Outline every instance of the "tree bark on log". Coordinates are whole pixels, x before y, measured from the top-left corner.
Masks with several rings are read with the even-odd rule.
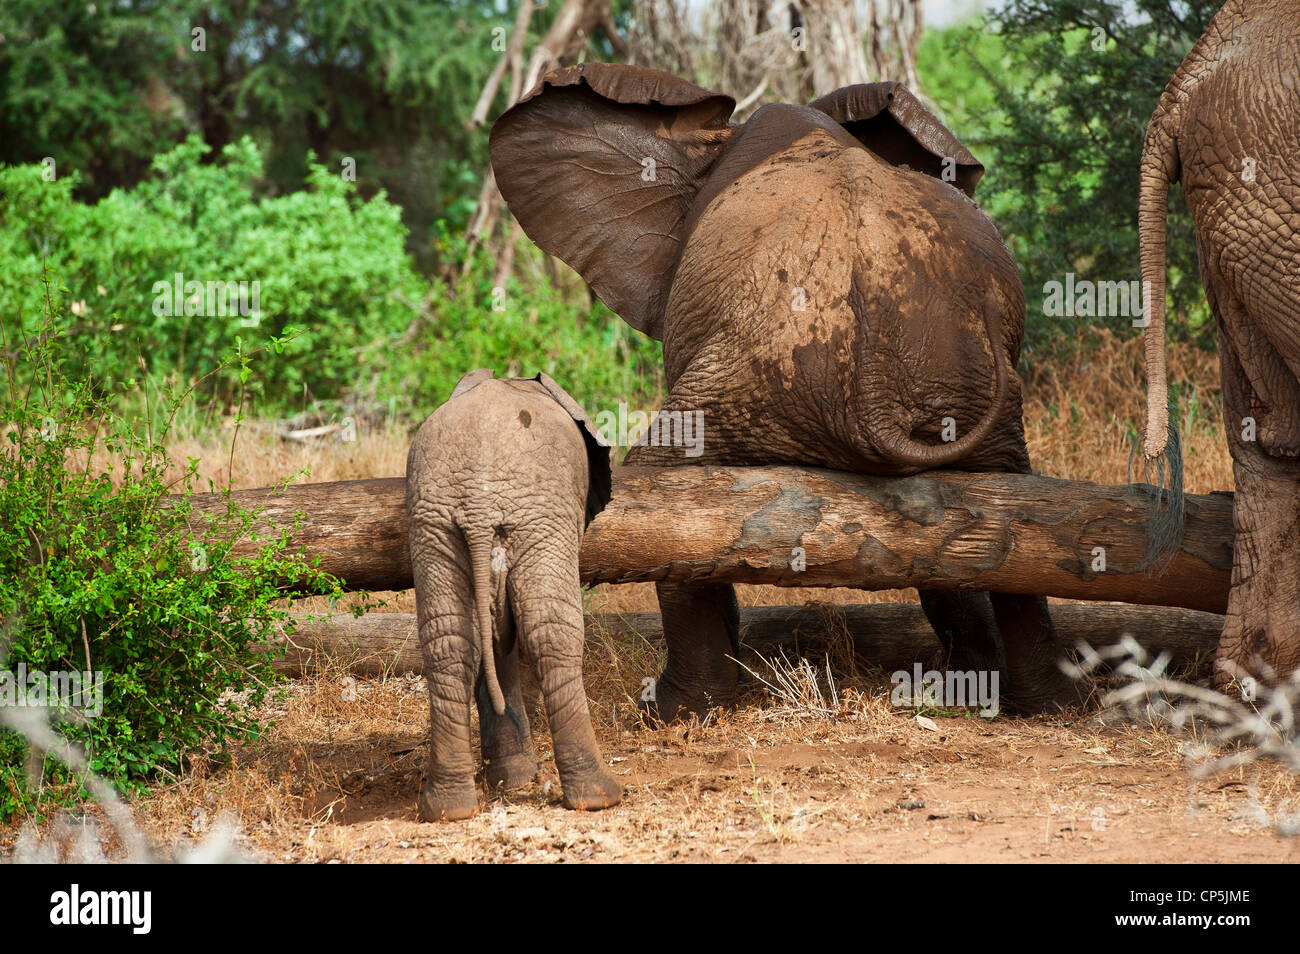
[[[584,584],[654,581],[721,582],[871,589],[977,589],[1088,600],[1174,606],[1219,613],[1225,611],[1232,560],[1231,493],[1186,496],[1186,528],[1180,548],[1162,569],[1143,569],[1154,490],[1146,485],[1111,486],[1026,475],[935,472],[904,478],[872,477],[828,470],[790,467],[741,468],[706,465],[662,469],[616,468],[611,503],[589,526],[581,550],[581,573]],[[235,492],[243,506],[265,508],[256,530],[291,525],[300,511],[304,522],[290,537],[353,589],[398,590],[412,587],[407,538],[404,477]],[[221,495],[194,495],[194,510],[225,512]],[[245,538],[236,544],[235,554],[255,552],[257,544]]]
[[[741,644],[758,652],[822,653],[837,634],[847,632],[861,660],[889,672],[929,663],[941,648],[918,603],[883,603],[876,604],[746,607],[741,609]],[[300,618],[286,655],[276,663],[279,670],[293,676],[340,666],[353,674],[371,676],[424,671],[414,614],[373,613],[359,618],[344,614],[318,619]],[[1174,669],[1196,665],[1213,654],[1224,621],[1221,615],[1173,608],[1100,604],[1054,604],[1050,611],[1060,639],[1069,648],[1082,641],[1096,649],[1115,644],[1124,633],[1129,633],[1154,656],[1162,650],[1169,651]],[[599,614],[587,618],[588,633],[603,631],[623,639],[643,638],[661,647],[662,627],[659,613]]]

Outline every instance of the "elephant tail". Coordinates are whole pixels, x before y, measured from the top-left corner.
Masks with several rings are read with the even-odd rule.
[[[492,616],[492,551],[493,537],[490,531],[470,529],[461,527],[469,550],[473,591],[485,684],[495,713],[502,717],[506,710],[504,698],[499,684],[495,662]]]
[[[1168,128],[1174,116],[1180,87],[1172,81],[1148,125],[1140,166],[1139,203],[1139,251],[1144,303],[1142,319],[1147,388],[1145,427],[1142,439],[1142,462],[1146,481],[1156,486],[1158,495],[1148,527],[1148,552],[1143,566],[1154,565],[1178,548],[1182,537],[1183,523],[1182,466],[1177,409],[1168,389],[1166,338],[1166,260],[1168,189],[1181,175],[1176,140]]]
[[[1165,310],[1168,191],[1174,177],[1170,175],[1169,164],[1177,162],[1173,138],[1163,128],[1164,113],[1158,109],[1149,126],[1141,159],[1139,193],[1139,251],[1144,303],[1142,319],[1147,386],[1146,424],[1143,439],[1143,455],[1149,461],[1164,456],[1169,432]]]
[[[985,303],[985,322],[993,360],[995,381],[994,392],[988,411],[974,428],[958,439],[938,444],[930,444],[916,440],[899,425],[887,433],[870,433],[872,443],[883,456],[898,464],[921,469],[933,469],[947,466],[964,458],[985,442],[1005,412],[1010,377],[1009,360],[1003,345],[1001,309],[991,296]]]

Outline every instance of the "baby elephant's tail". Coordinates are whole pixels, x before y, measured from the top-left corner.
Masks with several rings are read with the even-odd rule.
[[[461,527],[470,555],[472,585],[477,616],[483,670],[489,697],[496,715],[501,716],[505,715],[505,703],[498,681],[494,653],[494,638],[491,614],[492,594],[492,549],[493,537],[491,531],[471,530]]]

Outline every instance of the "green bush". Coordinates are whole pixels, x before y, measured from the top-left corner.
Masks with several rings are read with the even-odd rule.
[[[425,288],[403,247],[405,236],[398,209],[381,194],[364,202],[344,176],[312,162],[305,190],[281,196],[258,198],[263,166],[258,149],[247,139],[224,149],[218,162],[204,162],[207,147],[193,138],[153,160],[154,176],[129,190],[117,190],[94,205],[82,205],[72,197],[73,178],[46,182],[40,165],[0,169],[0,191],[6,197],[0,217],[0,255],[8,265],[0,287],[0,313],[40,319],[40,275],[46,263],[68,285],[68,306],[76,320],[65,330],[77,348],[66,371],[72,378],[92,375],[107,387],[137,374],[137,355],[143,355],[149,372],[187,383],[197,379],[229,353],[237,340],[258,341],[277,335],[293,339],[280,353],[267,356],[247,383],[250,397],[272,396],[271,405],[306,393],[330,397],[371,379],[368,367],[387,354],[411,323]],[[236,312],[236,301],[195,299],[189,282],[258,282],[260,313],[250,318]],[[203,394],[229,404],[242,385],[232,368],[205,379]],[[165,292],[180,274],[181,296]],[[174,297],[181,297],[181,314],[175,314]]]
[[[66,375],[63,360],[71,346],[48,313],[38,335],[22,337],[5,324],[5,398],[0,410],[0,670],[103,672],[102,714],[95,718],[68,718],[55,724],[64,737],[86,748],[93,771],[126,791],[158,775],[181,772],[188,757],[221,754],[230,743],[255,738],[262,729],[254,711],[276,679],[267,645],[289,620],[284,595],[298,589],[341,595],[340,585],[288,549],[283,535],[259,541],[256,556],[233,556],[232,545],[249,534],[255,516],[227,497],[223,513],[190,523],[196,460],[179,481],[167,480],[166,423],[180,401],[172,399],[160,429],[122,419],[96,387]],[[24,739],[0,729],[0,819],[78,794],[78,786],[53,759],[30,761]]]
[[[268,198],[256,196],[262,172],[258,149],[247,139],[226,149],[218,162],[204,163],[206,147],[194,139],[154,159],[155,177],[88,206],[74,199],[75,178],[45,181],[40,165],[0,168],[0,258],[10,265],[0,279],[0,316],[25,315],[28,333],[42,314],[41,277],[47,264],[68,286],[55,305],[72,313],[63,331],[73,346],[63,356],[68,377],[95,381],[100,395],[114,395],[140,371],[184,385],[195,383],[233,349],[281,338],[281,345],[258,361],[247,381],[230,365],[202,379],[200,397],[226,409],[242,394],[255,414],[271,415],[315,401],[381,405],[418,420],[444,400],[461,373],[487,365],[504,374],[550,373],[586,405],[611,406],[622,400],[648,408],[660,388],[660,348],[579,290],[573,302],[556,293],[531,242],[522,241],[516,273],[501,293],[494,286],[497,264],[490,254],[472,255],[462,236],[440,222],[438,255],[459,278],[454,292],[442,278],[430,283],[416,274],[406,252],[399,210],[381,195],[362,202],[352,183],[314,163],[304,191]],[[176,309],[167,286],[182,274],[181,312],[193,301],[185,283],[259,281],[260,317],[253,326],[240,314],[191,316],[155,313]]]

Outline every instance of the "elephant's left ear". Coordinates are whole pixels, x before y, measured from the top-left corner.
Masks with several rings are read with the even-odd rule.
[[[869,149],[895,166],[905,165],[951,183],[971,197],[985,169],[961,142],[905,87],[895,81],[843,87],[808,104],[827,114]]]
[[[535,378],[579,426],[586,444],[588,461],[588,488],[584,529],[608,504],[612,491],[612,475],[610,461],[610,447],[581,406],[551,378],[544,373],[539,373]]]
[[[613,64],[585,63],[555,71],[495,122],[490,137],[491,162],[498,187],[523,231],[543,250],[562,259],[584,278],[598,297],[631,326],[656,339],[662,339],[664,315],[675,269],[686,240],[685,224],[700,187],[732,135],[728,119],[735,105],[732,99],[653,69]]]

